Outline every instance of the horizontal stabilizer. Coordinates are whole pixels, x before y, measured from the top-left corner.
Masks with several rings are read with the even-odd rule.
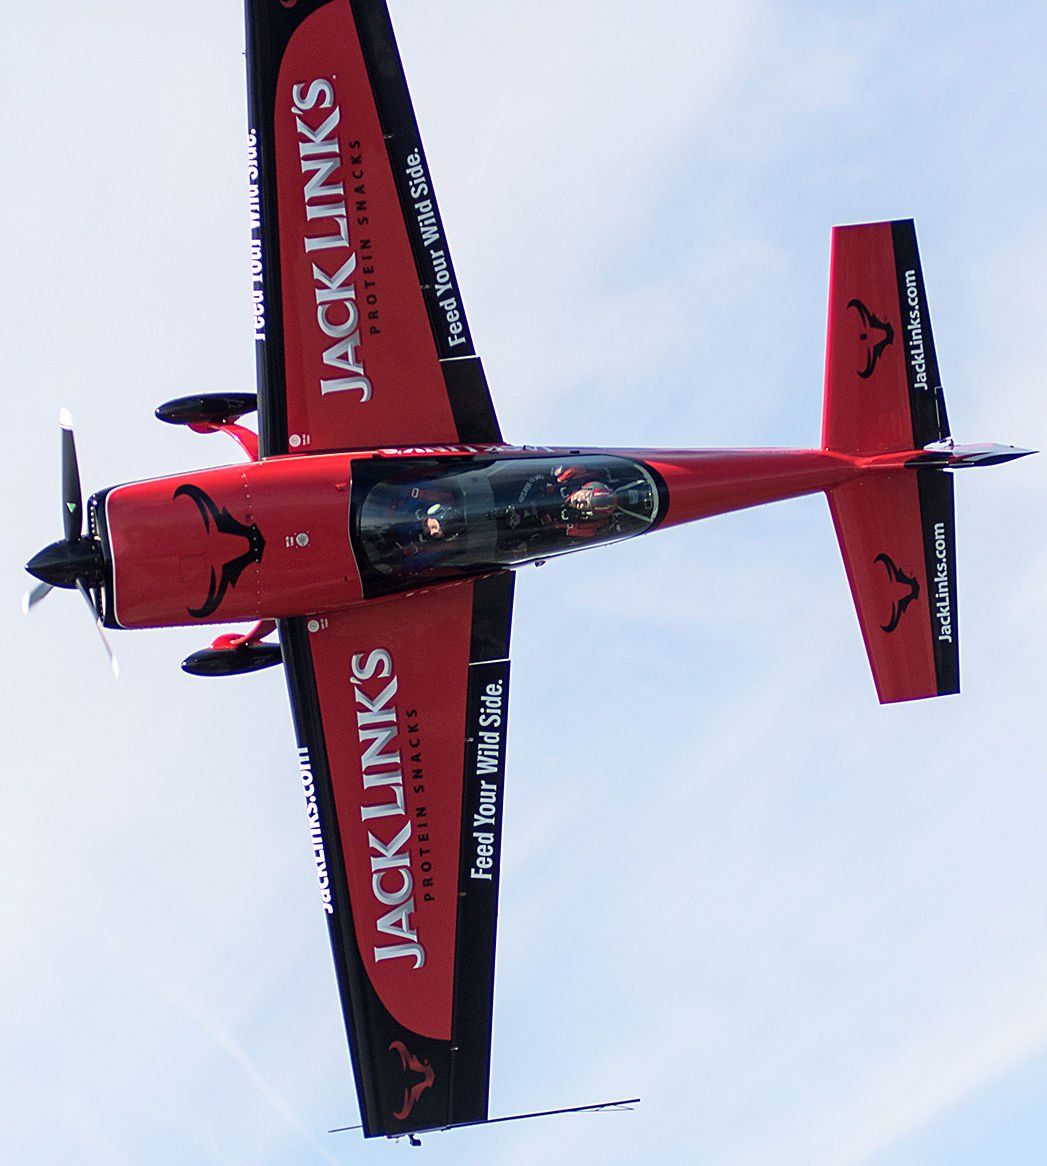
[[[996,444],[954,446],[949,449],[947,465],[951,470],[976,466],[986,466],[1002,464],[1035,453],[1036,451],[1013,446]]]
[[[913,220],[835,227],[832,236],[822,447],[844,453],[867,455],[915,449],[949,438],[949,432]]]
[[[950,474],[939,469],[906,470],[888,474],[869,475],[829,490],[829,503],[880,702],[886,703],[957,693],[959,682],[953,483]]]

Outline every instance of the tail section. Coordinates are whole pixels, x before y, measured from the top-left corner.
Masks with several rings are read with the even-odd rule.
[[[833,231],[823,425],[823,448],[870,461],[867,473],[826,491],[880,702],[902,701],[959,692],[959,672],[953,483],[946,467],[991,460],[991,455],[964,459],[952,448],[913,223],[908,220],[837,228]]]
[[[939,468],[901,469],[854,480],[828,491],[830,507],[880,701],[886,703],[955,693],[959,691],[959,655],[957,619],[953,485],[951,475]]]
[[[822,448],[858,456],[917,449],[949,438],[949,427],[940,382],[913,220],[834,228],[832,239]]]

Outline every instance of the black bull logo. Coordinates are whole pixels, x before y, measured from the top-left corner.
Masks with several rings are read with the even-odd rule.
[[[435,1077],[435,1072],[427,1059],[415,1057],[402,1041],[396,1040],[389,1045],[389,1051],[394,1051],[398,1054],[405,1079],[402,1107],[392,1115],[399,1121],[405,1121],[424,1091],[432,1087]]]
[[[860,378],[867,379],[871,377],[883,352],[894,341],[894,330],[890,322],[882,321],[859,299],[853,298],[848,303],[846,307],[856,309],[860,322],[859,340],[864,344],[865,365],[856,373]]]
[[[215,502],[200,488],[192,484],[183,484],[176,489],[173,499],[183,496],[190,498],[198,508],[206,531],[210,533],[212,521],[218,533],[238,536],[246,540],[247,548],[244,553],[224,563],[219,577],[211,566],[207,597],[199,608],[186,608],[191,616],[202,619],[214,613],[222,602],[228,589],[235,586],[245,569],[252,564],[261,562],[265,546],[265,540],[255,523],[249,526],[234,519],[225,506],[219,511]]]
[[[882,563],[892,584],[896,584],[896,593],[891,598],[892,606],[891,615],[888,623],[881,625],[882,630],[889,634],[897,628],[908,607],[921,594],[918,580],[902,571],[886,553],[879,553],[873,561]]]

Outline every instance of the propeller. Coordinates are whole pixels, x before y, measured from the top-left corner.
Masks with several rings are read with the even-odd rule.
[[[65,408],[60,413],[62,469],[63,516],[65,540],[70,543],[77,543],[82,534],[82,519],[83,515],[82,498],[74,434],[71,415]]]
[[[32,607],[42,599],[53,589],[51,585],[47,583],[40,583],[35,587],[24,594],[22,602],[23,613],[28,614]]]
[[[26,570],[41,582],[23,598],[23,610],[27,613],[54,588],[77,589],[90,609],[114,674],[118,676],[118,665],[104,630],[100,611],[90,592],[102,586],[103,576],[102,552],[98,539],[83,535],[83,505],[74,434],[70,413],[64,409],[60,413],[61,437],[62,513],[64,537],[44,548],[26,564]]]

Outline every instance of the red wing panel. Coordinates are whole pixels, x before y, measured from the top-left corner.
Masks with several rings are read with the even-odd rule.
[[[949,434],[913,221],[909,220],[834,228],[832,236],[823,435],[823,448],[854,454],[870,454],[920,448]]]
[[[880,701],[886,703],[950,694],[960,691],[956,597],[953,488],[951,476],[942,470],[906,470],[894,474],[861,479],[828,490],[828,498]]]
[[[513,579],[507,574],[373,603],[363,608],[280,625],[314,833],[328,893],[325,902],[367,1135],[393,1134],[486,1119],[509,665],[507,657]]]
[[[384,0],[303,0],[291,5],[248,0],[248,81],[252,124],[255,328],[258,345],[260,434],[262,455],[354,448],[501,440],[482,369],[476,357]]]

